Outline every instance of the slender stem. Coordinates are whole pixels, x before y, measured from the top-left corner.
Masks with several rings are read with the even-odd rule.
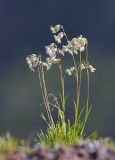
[[[82,71],[81,67],[82,61],[81,53],[80,51],[79,62],[79,68],[78,81],[78,90],[77,101],[77,105],[76,103],[77,107],[77,109],[76,113],[77,111],[76,115],[77,113],[76,118],[76,124],[77,122],[77,118],[79,117],[77,117],[79,113],[80,97],[81,91],[81,83]]]
[[[79,87],[79,82],[78,75],[79,77],[78,73],[79,74],[78,72],[76,63],[74,54],[72,54],[73,63],[75,68],[75,72],[76,82],[76,102],[74,102],[75,110],[75,125],[76,127],[78,117],[78,113],[79,101],[79,90],[78,85]]]
[[[79,100],[80,102],[80,97],[81,87],[81,83],[82,71],[81,67],[82,63],[82,59],[81,55],[82,53],[80,51],[80,58],[79,62],[80,60],[79,71]]]
[[[50,118],[47,106],[47,103],[45,98],[44,89],[42,82],[41,75],[41,70],[39,65],[38,68],[39,78],[41,90],[42,94],[42,96],[46,109],[47,115],[50,123]]]
[[[80,62],[79,67],[79,74],[78,72],[75,59],[74,55],[72,55],[74,65],[76,74],[75,73],[76,79],[76,93],[77,99],[76,97],[75,111],[75,123],[77,123],[78,114],[79,110],[80,97],[81,83],[81,79],[82,73],[81,66],[82,62],[81,53],[80,51],[80,57],[79,64]]]
[[[61,109],[63,114],[61,115],[63,115],[62,118],[62,125],[65,125],[65,93],[64,84],[64,80],[62,68],[61,64],[58,64],[60,72],[60,76],[61,86],[61,90],[62,96],[61,101],[62,105],[62,109]]]
[[[78,91],[78,73],[76,63],[75,59],[74,54],[72,54],[73,64],[74,62],[75,71],[76,83],[76,99],[77,101]]]
[[[53,119],[50,108],[50,104],[48,98],[47,88],[46,87],[45,78],[43,66],[41,66],[42,77],[42,81],[44,88],[45,97],[47,105],[48,110],[50,117],[51,128],[52,127],[54,127],[54,123]]]
[[[53,119],[50,108],[50,104],[49,103],[47,90],[45,80],[44,69],[42,64],[39,64],[38,69],[39,75],[40,85],[41,89],[44,102],[46,108],[47,116],[48,114],[49,123],[51,127],[55,127],[53,120]]]
[[[86,63],[85,61],[86,65],[86,69],[87,79],[87,93],[86,106],[85,114],[84,121],[80,135],[82,135],[84,131],[86,122],[88,118],[90,111],[91,108],[89,106],[89,67],[88,69],[89,65],[88,54],[88,43],[87,41],[86,50],[86,61],[85,59]]]
[[[89,103],[89,69],[88,68],[89,64],[88,57],[88,43],[87,41],[86,50],[86,65],[87,79],[87,107]]]

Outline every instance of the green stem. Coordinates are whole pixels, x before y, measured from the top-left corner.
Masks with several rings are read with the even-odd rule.
[[[75,73],[76,79],[76,95],[77,99],[76,97],[76,103],[74,104],[75,106],[75,125],[77,122],[79,110],[80,97],[81,83],[82,72],[81,68],[82,60],[81,53],[80,51],[80,55],[79,64],[80,62],[79,67],[79,74],[78,72],[76,64],[74,55],[72,55],[74,65],[76,74]]]
[[[87,103],[87,108],[85,109],[88,109],[89,101],[89,72],[88,65],[89,67],[88,54],[88,43],[87,41],[86,50],[86,65],[87,79],[87,101],[86,105]]]
[[[80,58],[79,62],[80,60],[79,71],[79,102],[80,100],[80,95],[81,87],[81,83],[82,71],[81,67],[82,63],[81,51],[80,54]]]
[[[74,101],[75,111],[75,125],[77,123],[78,113],[78,93],[79,95],[78,85],[79,81],[78,83],[78,72],[76,63],[75,58],[73,53],[72,55],[73,63],[75,68],[75,72],[76,82],[76,104]]]
[[[59,66],[60,74],[61,88],[61,96],[62,110],[61,108],[62,112],[62,119],[61,117],[62,121],[62,126],[65,126],[65,93],[64,84],[64,80],[62,68],[61,64],[57,65]]]

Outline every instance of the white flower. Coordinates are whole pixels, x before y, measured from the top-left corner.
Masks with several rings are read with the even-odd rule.
[[[73,54],[73,53],[71,49],[68,49],[68,54],[69,52],[72,56]]]
[[[69,40],[68,43],[65,47],[65,45],[63,45],[62,50],[63,52],[67,52],[71,54],[72,56],[74,52],[75,53],[77,54],[77,50],[76,52],[75,48],[72,48],[73,46],[71,42]]]
[[[32,54],[32,55],[27,56],[26,61],[27,59],[27,64],[28,64],[30,69],[32,70],[30,71],[36,71],[33,69],[35,69],[40,61],[39,62],[39,58],[36,54]]]
[[[54,34],[54,38],[57,43],[61,43],[61,41],[59,37],[55,35]]]
[[[61,32],[57,35],[61,40],[63,38],[64,34],[65,33]]]
[[[68,52],[68,47],[64,45],[62,47],[62,51],[64,52]]]
[[[80,50],[81,52],[85,50],[85,47],[81,47]]]
[[[78,46],[76,45],[75,44],[72,48],[72,52],[76,54],[78,54]]]
[[[85,68],[84,64],[81,64],[81,70],[85,69]]]
[[[78,37],[77,40],[77,45],[80,51],[84,51],[85,50],[85,46],[87,43],[87,39],[82,37],[82,35]]]
[[[89,65],[89,68],[91,72],[94,72],[96,69],[91,65]]]
[[[56,64],[60,62],[62,60],[60,59],[49,57],[47,59],[46,57],[47,70],[49,70],[53,64]]]
[[[62,50],[58,48],[58,53],[63,56],[64,56],[64,54],[63,50]]]
[[[66,71],[67,75],[71,76],[72,74],[72,72],[68,69],[66,69],[65,73]]]
[[[48,67],[48,64],[44,62],[40,62],[41,65],[45,67]]]
[[[75,69],[75,67],[71,67],[70,70],[72,73]]]
[[[53,34],[57,33],[60,29],[61,27],[62,29],[62,26],[58,24],[59,25],[53,26],[55,27],[51,26],[50,29]]]
[[[55,58],[56,57],[56,53],[51,50],[53,49],[50,49],[50,48],[46,46],[45,49],[46,49],[46,53],[51,57]]]
[[[67,75],[71,76],[73,71],[75,70],[75,67],[71,67],[70,69],[66,69],[65,71],[67,74]]]
[[[47,59],[46,57],[47,69],[48,71],[51,67],[52,65],[52,60],[49,56]]]
[[[52,65],[60,62],[60,61],[61,60],[56,58],[56,52],[57,54],[59,49],[57,49],[57,45],[54,43],[49,44],[51,45],[45,46],[46,52],[46,53],[50,56],[46,58],[47,70],[51,68]]]
[[[77,38],[73,38],[71,41],[71,42],[73,45],[77,45]]]
[[[55,43],[51,43],[49,46],[45,46],[46,52],[50,57],[56,58],[57,46]]]
[[[63,52],[67,52],[71,54],[72,56],[73,52],[71,47],[72,47],[70,40],[67,45],[68,46],[63,45],[62,50]]]
[[[86,38],[84,38],[81,36],[77,38],[74,38],[70,41],[69,42],[67,46],[67,48],[71,50],[73,53],[78,54],[78,49],[80,51],[84,51],[85,50],[85,46],[87,42]]]
[[[54,43],[50,43],[52,44],[48,45],[49,48],[57,48],[57,45]]]
[[[69,49],[73,47],[73,43],[72,45],[71,41],[68,41],[67,48],[69,48]]]
[[[54,38],[57,43],[61,43],[61,39],[62,39],[64,35],[63,32],[61,32],[57,35],[58,36],[54,35]]]
[[[58,58],[58,60],[56,57],[54,60],[53,58],[53,62],[52,60],[53,64],[56,64],[60,62],[62,60]]]
[[[51,44],[45,47],[49,48],[54,52],[58,51],[57,50],[57,45],[55,43],[51,43]]]

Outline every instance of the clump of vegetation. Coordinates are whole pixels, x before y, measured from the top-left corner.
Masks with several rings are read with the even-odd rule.
[[[18,150],[20,146],[21,148],[23,145],[23,148],[26,144],[24,140],[20,140],[15,138],[16,137],[12,137],[8,132],[6,135],[0,137],[0,153],[13,153],[17,151],[17,148]]]
[[[69,39],[62,25],[56,25],[55,27],[51,26],[50,29],[53,35],[55,42],[52,43],[45,47],[46,52],[48,56],[45,61],[43,61],[41,55],[32,54],[32,55],[27,56],[26,60],[32,72],[37,70],[39,74],[39,80],[43,99],[47,115],[43,114],[41,114],[42,119],[47,123],[47,128],[46,132],[41,131],[38,135],[38,139],[37,139],[39,143],[44,143],[50,146],[52,146],[56,143],[63,142],[61,143],[67,144],[71,144],[69,145],[76,144],[81,138],[82,140],[85,136],[85,132],[84,131],[89,114],[90,114],[91,106],[89,102],[89,85],[90,73],[93,73],[96,69],[89,63],[88,52],[88,40],[82,36],[75,37],[70,40]],[[74,81],[76,81],[75,86],[75,90],[76,94],[73,98],[73,104],[75,111],[74,117],[74,121],[72,124],[70,120],[66,121],[65,119],[70,119],[66,117],[65,118],[65,114],[67,103],[66,104],[67,98],[67,93],[65,93],[65,89],[66,77],[68,76],[72,76],[74,77]],[[61,90],[60,91],[59,96],[57,96],[53,93],[49,93],[47,88],[46,77],[46,72],[51,70],[50,69],[57,64],[56,68],[60,79],[60,86]],[[81,105],[81,89],[83,73],[85,77],[86,75],[87,85],[87,90],[86,101],[83,107],[79,105]],[[71,56],[70,57],[70,61],[72,62],[72,66],[66,66],[64,65],[64,61],[67,55]],[[54,121],[53,113],[54,109],[57,110],[57,114],[58,118],[57,122]],[[62,43],[62,38],[65,44],[63,46]]]

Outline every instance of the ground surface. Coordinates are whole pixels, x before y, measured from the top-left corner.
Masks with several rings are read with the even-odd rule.
[[[1,154],[0,155],[0,160],[115,160],[115,150],[105,146],[106,145],[101,145],[101,144],[95,141],[96,142],[80,142],[78,145],[74,146],[63,146],[57,145],[53,148],[51,149],[43,147],[39,145],[35,145],[34,149],[29,153],[27,154],[24,150],[20,149],[20,150],[14,153],[10,153],[5,155]]]

